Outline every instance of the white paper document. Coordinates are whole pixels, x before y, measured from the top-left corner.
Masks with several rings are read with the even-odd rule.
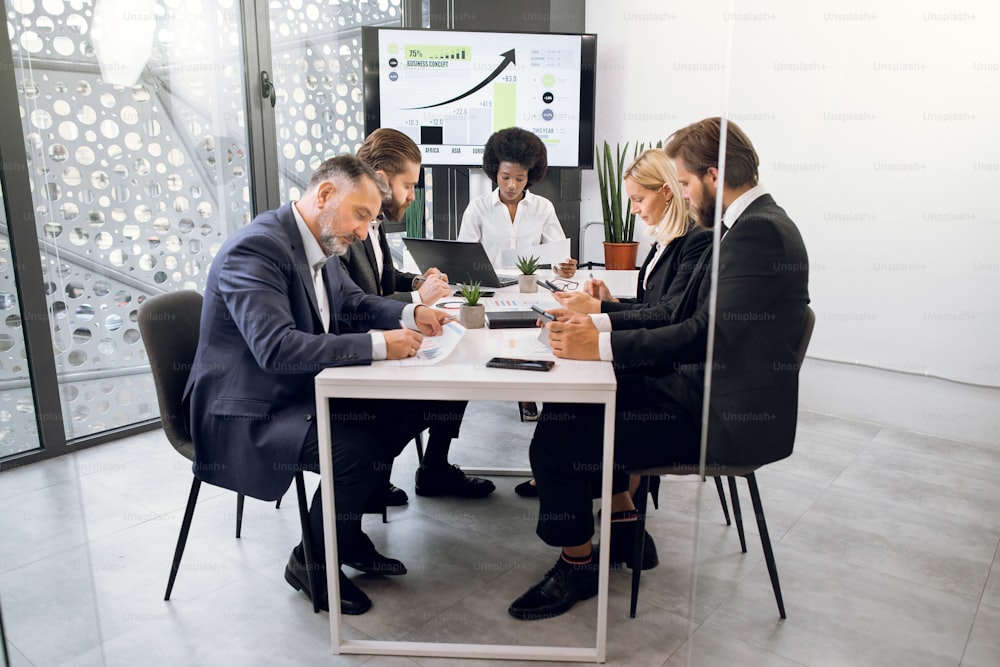
[[[501,254],[501,267],[506,268],[516,267],[518,257],[528,257],[535,256],[539,258],[539,263],[554,265],[562,262],[571,256],[570,238],[560,240],[548,243],[503,250]]]
[[[458,322],[454,321],[443,325],[443,334],[435,337],[425,336],[417,353],[414,357],[398,360],[397,363],[402,366],[410,366],[433,365],[438,363],[447,357],[455,348],[467,330]]]
[[[538,358],[553,359],[552,352],[547,343],[547,335],[546,342],[542,342],[536,330],[528,329],[506,330],[501,343],[501,348],[498,352],[498,356],[521,358]]]
[[[538,293],[532,294],[519,294],[516,296],[508,296],[489,299],[486,302],[486,308],[488,312],[493,311],[514,311],[529,310],[533,304],[537,304],[547,309],[559,307],[559,303],[552,298],[547,290],[542,289]]]

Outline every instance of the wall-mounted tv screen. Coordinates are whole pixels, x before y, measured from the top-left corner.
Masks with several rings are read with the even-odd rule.
[[[365,27],[362,32],[366,134],[379,127],[391,127],[406,133],[420,146],[425,166],[481,166],[485,142],[493,132],[515,125],[534,132],[545,142],[550,167],[593,167],[596,35],[460,31]]]

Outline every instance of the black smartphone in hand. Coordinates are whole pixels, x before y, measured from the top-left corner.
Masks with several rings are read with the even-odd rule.
[[[487,362],[486,366],[490,368],[499,368],[523,370],[544,371],[550,371],[556,362],[549,360],[520,359],[514,358],[494,357]]]
[[[537,304],[531,304],[531,310],[537,313],[543,322],[553,321],[557,320],[555,316],[544,311],[546,310]]]

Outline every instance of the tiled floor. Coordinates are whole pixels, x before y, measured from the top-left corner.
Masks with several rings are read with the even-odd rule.
[[[779,620],[753,521],[748,526],[748,554],[740,553],[735,527],[726,527],[713,486],[689,478],[664,480],[660,510],[651,512],[650,528],[659,548],[661,566],[644,574],[638,618],[627,619],[629,572],[612,572],[608,665],[1000,665],[1000,449],[966,444],[804,412],[794,455],[757,473],[789,618]],[[170,603],[161,599],[191,477],[189,466],[157,431],[0,474],[0,598],[12,665],[406,665],[459,664],[458,660],[329,656],[328,615],[314,615],[306,599],[282,581],[284,563],[297,538],[297,516],[291,492],[281,508],[248,499],[242,539],[234,539],[235,493],[204,486],[181,570]],[[533,535],[537,502],[517,497],[512,490],[520,478],[496,477],[498,491],[487,500],[425,499],[412,494],[415,454],[410,446],[397,463],[392,480],[412,495],[409,507],[391,510],[388,525],[368,517],[365,526],[382,552],[403,559],[411,572],[404,578],[357,577],[376,605],[369,614],[348,619],[347,636],[466,642],[592,643],[596,619],[596,598],[557,619],[526,624],[507,617],[506,606],[545,572],[557,555]],[[513,402],[470,405],[462,438],[453,447],[452,460],[468,466],[523,466],[531,425],[518,423]],[[744,513],[751,507],[744,483],[740,482]]]

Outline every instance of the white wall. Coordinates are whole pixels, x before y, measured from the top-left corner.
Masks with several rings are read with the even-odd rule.
[[[598,142],[663,138],[675,129],[706,116],[726,113],[746,130],[761,156],[761,180],[802,229],[811,258],[810,290],[818,321],[803,377],[802,404],[809,409],[887,423],[924,432],[1000,446],[1000,220],[995,194],[1000,184],[1000,62],[1000,4],[993,2],[795,2],[789,1],[668,3],[658,0],[588,1],[587,30],[598,34]],[[594,172],[584,172],[583,220],[600,219]],[[869,369],[864,366],[957,380],[965,384]],[[584,255],[593,257],[600,240],[595,232]]]

